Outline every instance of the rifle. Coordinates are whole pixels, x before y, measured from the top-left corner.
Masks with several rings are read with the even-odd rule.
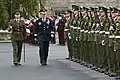
[[[100,19],[97,13],[99,10],[100,9],[95,8],[94,12],[95,10],[95,21],[96,27],[97,25],[96,29],[96,30],[100,30],[98,29],[102,26],[100,20]],[[98,23],[100,25],[98,26],[97,26]]]
[[[85,21],[84,15],[83,15],[81,11],[83,8],[83,11],[85,11],[85,7],[81,8],[80,7],[80,12],[81,20],[79,21],[81,21],[80,25],[81,29],[84,29]]]
[[[91,23],[91,27],[90,25],[91,29],[90,29],[91,31],[94,21],[92,14],[92,11],[94,11],[94,8],[90,7],[91,11],[90,12]]]
[[[102,8],[105,13],[105,19],[103,25],[105,28],[104,29],[108,31],[109,30],[109,26],[111,26],[109,25],[105,26],[107,25],[104,25],[109,23],[110,24],[110,21],[108,17],[108,10],[110,10],[104,7],[102,7]]]
[[[80,6],[79,13],[79,19],[80,23],[79,26],[81,27],[83,19],[82,10],[82,8]]]
[[[94,14],[95,20],[92,20],[95,22],[92,22],[96,25],[91,24],[93,25],[91,26],[93,31],[94,30],[95,30],[97,22],[97,10],[96,9],[98,8],[94,8],[90,7],[93,12],[94,10]]]
[[[112,17],[112,14],[113,8],[110,7],[110,18],[111,20],[110,24],[110,28],[112,25],[114,31],[115,29],[116,31],[115,23]]]
[[[88,30],[88,28],[87,28],[89,24],[90,20],[89,14],[88,13],[89,9],[87,8],[85,8],[87,14],[85,18],[87,17],[88,20],[86,21],[85,28],[83,28]]]
[[[81,6],[79,12],[80,12],[80,16],[81,20],[83,19],[82,12],[81,13],[82,9]]]

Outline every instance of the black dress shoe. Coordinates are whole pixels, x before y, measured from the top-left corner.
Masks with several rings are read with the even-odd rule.
[[[90,70],[93,70],[98,69],[96,68],[98,67],[94,66],[90,68],[92,69]]]
[[[45,60],[44,59],[41,63],[42,66],[48,65],[47,64]]]
[[[19,63],[14,63],[15,66],[19,65],[17,64]]]
[[[107,71],[103,68],[101,69],[99,69],[100,74],[101,73],[105,73]]]
[[[106,71],[105,73],[104,71],[104,74],[109,75],[110,73],[110,71]]]
[[[116,77],[119,76],[115,73],[110,72],[112,73],[108,74],[108,76],[112,77]]]
[[[40,64],[43,66],[44,66],[48,65],[45,63]]]
[[[42,64],[42,66],[46,66],[48,64]]]
[[[82,60],[81,65],[84,65],[86,63],[83,61]]]
[[[68,60],[71,58],[68,58],[70,57],[66,58]]]
[[[17,65],[22,65],[19,63],[17,63]]]
[[[114,79],[116,80],[120,80],[120,76],[118,76]]]
[[[61,44],[61,46],[65,46],[65,44]]]

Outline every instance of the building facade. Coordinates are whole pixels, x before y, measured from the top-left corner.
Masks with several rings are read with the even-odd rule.
[[[108,6],[120,7],[119,2],[120,4],[120,0],[70,0],[70,4],[71,2],[70,6],[71,5],[75,4],[76,5],[89,7],[90,6],[105,6],[110,7]]]
[[[100,6],[104,6],[108,7],[111,6],[118,7],[119,9],[120,5],[120,0],[46,0],[46,5],[45,6],[51,11],[53,12],[50,14],[55,14],[55,11],[61,11],[69,9],[71,9],[72,5],[75,5],[88,7],[92,6],[93,7]]]
[[[52,12],[49,13],[54,14],[56,14],[56,12],[58,12],[57,15],[59,12],[63,12],[68,9],[68,7],[71,5],[67,4],[71,1],[67,0],[46,0],[46,5],[44,6],[48,7],[46,8]]]

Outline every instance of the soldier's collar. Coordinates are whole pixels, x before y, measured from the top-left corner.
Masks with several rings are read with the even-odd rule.
[[[18,19],[16,18],[13,20],[17,21],[18,20],[22,20],[20,18]]]
[[[48,18],[44,17],[46,18],[42,18],[42,20],[46,20]]]

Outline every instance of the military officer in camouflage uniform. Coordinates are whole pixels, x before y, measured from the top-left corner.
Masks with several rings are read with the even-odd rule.
[[[22,65],[20,64],[21,60],[21,57],[22,45],[26,37],[26,28],[25,24],[23,20],[21,20],[20,15],[21,17],[21,13],[19,10],[15,11],[15,15],[14,13],[15,19],[11,19],[9,25],[9,31],[12,31],[12,38],[11,36],[12,40],[13,52],[13,61],[14,65]]]

